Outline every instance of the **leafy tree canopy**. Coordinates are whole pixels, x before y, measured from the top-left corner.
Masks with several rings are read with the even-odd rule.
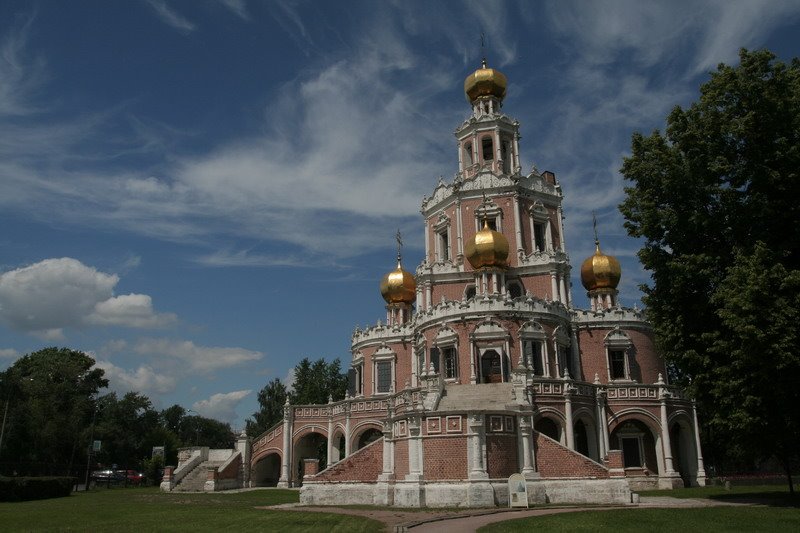
[[[797,450],[799,399],[793,387],[800,377],[800,364],[796,351],[798,336],[798,286],[796,281],[800,267],[800,111],[800,60],[784,64],[768,51],[741,51],[739,66],[720,65],[701,88],[699,100],[686,109],[677,106],[668,117],[666,133],[633,134],[631,156],[625,158],[621,172],[631,184],[620,207],[629,234],[644,240],[638,255],[644,267],[652,273],[652,283],[642,287],[649,317],[655,327],[660,348],[671,364],[672,378],[693,390],[700,410],[715,437],[709,444],[719,455],[736,448],[747,458],[776,454],[788,465],[787,449]]]

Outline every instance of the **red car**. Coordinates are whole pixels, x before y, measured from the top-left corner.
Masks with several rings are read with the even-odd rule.
[[[127,478],[127,483],[133,485],[140,485],[143,481],[145,477],[143,473],[138,472],[128,469],[130,470],[119,470],[115,471],[115,473]]]

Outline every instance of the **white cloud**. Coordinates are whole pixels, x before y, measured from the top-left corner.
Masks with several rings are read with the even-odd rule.
[[[187,19],[168,5],[165,0],[147,0],[147,2],[152,7],[159,18],[161,20],[168,25],[184,33],[190,33],[196,29],[196,25]]]
[[[262,352],[233,347],[211,347],[197,346],[191,341],[180,341],[165,339],[141,339],[133,348],[136,353],[143,355],[156,355],[161,357],[177,359],[187,364],[192,371],[204,372],[233,366],[252,361],[260,360],[263,356]]]
[[[118,275],[104,273],[75,259],[74,258],[47,259],[31,265],[0,274],[0,321],[17,330],[31,333],[49,340],[63,340],[63,328],[80,328],[99,325],[113,325],[138,328],[160,327],[175,322],[175,315],[154,313],[150,296],[139,294],[114,296],[113,290],[119,281]]]
[[[104,370],[106,379],[109,379],[109,385],[111,389],[122,393],[130,391],[140,392],[146,394],[150,393],[163,394],[171,392],[175,389],[176,382],[175,378],[159,373],[149,366],[141,366],[135,370],[131,371],[117,366],[107,361],[97,360],[96,367]]]
[[[227,393],[220,393],[214,394],[207,399],[196,402],[191,407],[203,416],[216,419],[225,422],[231,422],[238,417],[235,410],[243,399],[252,393],[252,390],[240,390]]]
[[[245,0],[220,0],[221,4],[225,7],[231,11],[243,20],[249,20],[250,16],[246,6]]]
[[[0,359],[14,359],[19,358],[20,354],[17,350],[9,348],[4,349],[0,349]]]
[[[129,294],[113,297],[96,304],[93,313],[87,317],[87,322],[94,325],[114,325],[141,328],[161,328],[173,323],[178,319],[173,313],[160,314],[154,313],[151,296],[141,294]]]

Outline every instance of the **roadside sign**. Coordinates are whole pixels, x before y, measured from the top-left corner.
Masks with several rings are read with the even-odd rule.
[[[95,452],[99,452],[101,449],[101,441],[99,440],[94,440],[92,446],[92,451]]]
[[[523,475],[517,473],[510,476],[508,481],[509,503],[509,507],[529,507],[526,481]]]

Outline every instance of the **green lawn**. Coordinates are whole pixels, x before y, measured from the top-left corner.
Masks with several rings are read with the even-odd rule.
[[[624,509],[608,511],[590,511],[526,518],[497,523],[478,529],[482,533],[546,531],[629,532],[658,531],[745,532],[767,532],[800,531],[800,509],[759,506],[727,507],[676,509]]]
[[[132,531],[215,531],[226,530],[249,531],[333,531],[352,532],[381,530],[383,525],[377,521],[345,515],[322,513],[256,509],[258,507],[298,501],[298,492],[288,490],[262,490],[238,493],[192,494],[162,493],[156,488],[118,488],[73,494],[69,497],[27,502],[0,503],[0,530],[5,531]]]
[[[512,520],[484,527],[479,530],[484,533],[527,531],[610,531],[619,532],[660,531],[678,531],[729,532],[734,531],[751,532],[800,531],[800,496],[790,497],[787,486],[773,485],[758,486],[735,486],[728,490],[719,486],[700,487],[685,489],[646,491],[641,492],[641,496],[669,496],[679,498],[695,498],[760,504],[751,506],[668,509],[623,509],[608,511],[589,511]]]

